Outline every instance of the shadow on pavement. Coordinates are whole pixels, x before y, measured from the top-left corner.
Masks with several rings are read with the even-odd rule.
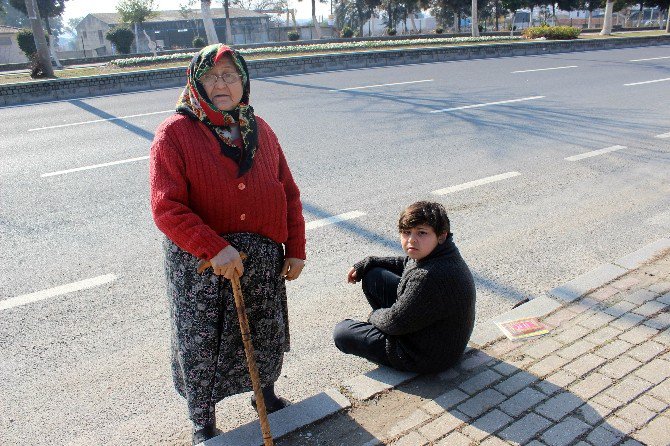
[[[586,401],[598,392],[585,389],[580,396],[551,379],[542,379],[510,363],[498,360],[474,349],[455,368],[437,375],[422,375],[392,391],[363,402],[356,402],[351,409],[291,433],[277,441],[277,446],[340,445],[354,446],[359,445],[390,444],[404,437],[402,444],[422,445],[427,444],[475,444],[491,437],[518,444],[526,444],[535,439],[554,445],[573,444],[583,438],[593,444],[615,444],[632,438],[604,419],[613,409]]]

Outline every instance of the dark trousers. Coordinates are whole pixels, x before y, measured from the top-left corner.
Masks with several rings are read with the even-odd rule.
[[[350,319],[346,319],[335,326],[333,337],[336,347],[342,352],[365,358],[380,365],[391,366],[386,351],[386,343],[387,335],[369,323]],[[399,276],[386,269],[377,267],[370,270],[362,277],[362,289],[372,309],[389,308],[394,304],[397,298],[397,289],[400,280]]]

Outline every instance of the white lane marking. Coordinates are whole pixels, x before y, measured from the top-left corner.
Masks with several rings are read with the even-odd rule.
[[[564,158],[565,160],[570,161],[577,161],[582,159],[596,156],[607,153],[624,149],[626,149],[626,146],[616,145],[609,147],[605,148],[584,153]]]
[[[576,68],[579,66],[564,66],[560,67],[555,67],[549,68],[535,69],[525,70],[513,71],[512,74],[517,73],[523,73],[541,71],[558,70],[563,69]]]
[[[366,86],[354,87],[339,89],[334,89],[328,91],[333,92],[355,90],[373,88],[388,86],[403,85],[409,84],[429,82],[433,82],[433,79],[429,79],[425,80],[422,80],[403,82],[383,84],[372,85]]]
[[[655,60],[666,59],[670,59],[670,56],[664,56],[662,57],[658,57],[642,59],[638,59],[630,60],[630,62],[646,61]]]
[[[353,211],[345,213],[322,219],[311,221],[306,223],[306,230],[309,230],[340,222],[356,218],[362,216],[367,215],[363,212]]]
[[[513,171],[505,173],[484,178],[445,188],[433,191],[430,193],[437,195],[444,195],[455,192],[479,186],[499,181],[506,179],[522,175],[518,172]]]
[[[670,133],[663,133],[665,134],[656,135],[656,138],[670,138]]]
[[[130,118],[145,116],[160,114],[171,113],[175,110],[167,110],[165,111],[153,112],[140,114],[130,115],[118,117],[102,119],[93,120],[80,122],[44,127],[28,129],[29,132],[36,131],[52,129],[76,126],[95,123],[112,121],[125,119]]]
[[[470,105],[466,106],[457,107],[431,111],[430,113],[436,113],[453,111],[466,109],[483,107],[492,105],[496,105],[512,103],[527,101],[544,98],[546,96],[532,96],[534,97],[529,97],[517,99],[487,103]]]
[[[50,298],[78,291],[95,287],[114,281],[117,277],[113,274],[109,274],[100,276],[40,291],[0,301],[0,311],[44,300]]]
[[[662,78],[664,79],[659,79],[648,81],[639,82],[633,83],[624,84],[624,86],[632,86],[648,84],[661,82],[670,81],[670,78]]]
[[[42,178],[47,177],[67,174],[70,173],[110,166],[121,164],[129,163],[149,159],[149,156],[140,157],[117,161],[94,165],[87,166],[65,170],[47,173],[41,175]]]

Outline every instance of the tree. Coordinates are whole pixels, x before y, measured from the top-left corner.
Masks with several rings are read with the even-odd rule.
[[[54,39],[54,33],[51,24],[50,19],[62,16],[65,6],[65,0],[34,0],[38,14],[44,22],[43,24],[48,36],[49,47],[51,52],[51,56],[54,60],[58,68],[62,68],[56,53],[56,45]],[[28,6],[26,0],[9,0],[9,4],[16,9],[22,12],[30,17]]]
[[[113,43],[119,53],[124,54],[129,54],[131,50],[132,43],[135,38],[134,34],[129,28],[123,27],[115,27],[109,30],[106,34],[106,39]]]
[[[599,35],[611,35],[612,31],[612,24],[613,12],[614,0],[607,0],[606,5],[604,18],[603,27]]]
[[[140,25],[148,19],[156,15],[155,9],[155,0],[122,0],[117,4],[116,9],[119,14],[121,22],[134,26],[134,30],[136,47],[136,52],[140,52],[138,25]]]
[[[208,43],[209,45],[219,43],[219,42],[211,15],[211,0],[201,0],[201,12],[204,26]]]
[[[229,10],[229,0],[223,0],[224,11],[226,28],[226,43],[230,45],[231,44],[233,44],[232,26],[231,25]]]
[[[50,58],[44,31],[41,21],[41,17],[38,9],[35,4],[35,0],[25,0],[25,4],[31,24],[33,34],[36,48],[36,55],[31,73],[31,77],[54,77],[54,73]]]
[[[471,5],[471,33],[472,37],[479,37],[478,16],[478,5],[477,0],[472,0]]]

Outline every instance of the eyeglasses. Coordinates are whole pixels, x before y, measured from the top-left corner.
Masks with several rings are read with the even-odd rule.
[[[223,73],[222,75],[218,75],[210,73],[201,76],[199,79],[202,84],[206,86],[211,86],[215,85],[220,78],[225,84],[234,84],[242,77],[238,74],[234,73]]]

